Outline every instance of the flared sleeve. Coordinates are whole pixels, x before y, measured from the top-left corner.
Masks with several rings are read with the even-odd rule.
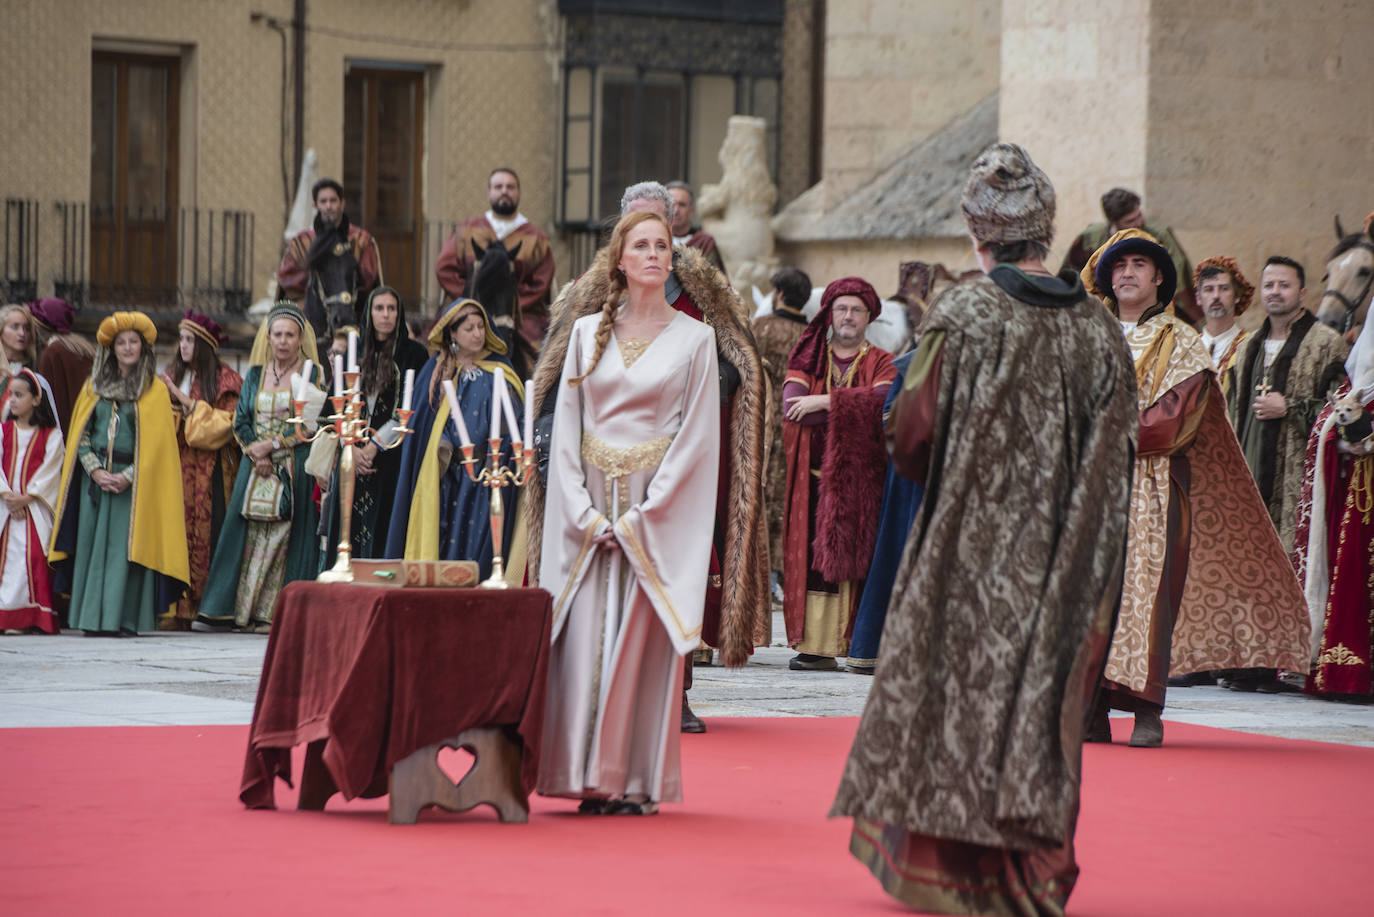
[[[46,545],[50,536],[60,489],[62,467],[65,445],[59,428],[52,428],[48,435],[41,464],[32,476],[23,486],[22,492],[35,498],[28,508],[34,528],[38,535],[40,545]]]
[[[690,653],[700,642],[716,505],[720,441],[720,411],[717,355],[712,337],[705,333],[697,338],[682,391],[681,424],[650,482],[643,501],[630,507],[615,523],[615,535],[640,586],[651,601],[678,654]]]
[[[595,554],[593,539],[609,528],[609,521],[594,506],[587,488],[581,457],[583,417],[582,388],[568,385],[567,379],[582,375],[582,324],[575,324],[572,328],[558,390],[551,442],[542,544],[542,559],[539,572],[540,585],[554,596],[554,619],[550,640],[556,640],[565,622],[571,602]]]

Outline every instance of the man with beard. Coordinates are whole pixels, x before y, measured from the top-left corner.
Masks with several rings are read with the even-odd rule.
[[[1227,408],[1247,463],[1287,552],[1293,549],[1308,441],[1312,426],[1330,394],[1344,381],[1344,363],[1349,349],[1341,335],[1322,324],[1302,306],[1306,275],[1300,263],[1278,254],[1269,258],[1261,275],[1261,298],[1267,317],[1240,354],[1230,371],[1231,382]],[[1255,669],[1231,674],[1226,683],[1231,690],[1276,693],[1282,688],[1273,669]]]
[[[875,289],[862,278],[848,277],[832,282],[825,290],[820,308],[789,357],[782,398],[787,469],[786,506],[783,528],[784,572],[784,612],[788,644],[798,651],[788,668],[803,671],[836,670],[838,657],[847,657],[853,619],[874,550],[886,457],[882,433],[882,406],[896,373],[890,353],[866,342],[867,324],[881,314],[881,304]]]
[[[1176,276],[1183,279],[1189,276],[1187,257],[1168,226],[1147,220],[1143,212],[1140,195],[1127,189],[1116,187],[1103,194],[1100,202],[1105,221],[1091,224],[1082,231],[1073,243],[1060,270],[1069,268],[1080,271],[1093,253],[1105,243],[1108,237],[1125,229],[1142,229],[1168,251]],[[1194,302],[1191,289],[1185,288],[1176,292],[1173,304],[1186,320],[1195,324],[1201,317]]]
[[[1104,675],[1106,689],[1094,713],[1087,740],[1111,742],[1107,705],[1135,713],[1132,747],[1160,747],[1163,738],[1162,713],[1168,674],[1185,675],[1206,670],[1260,667],[1307,668],[1307,620],[1296,578],[1256,490],[1227,419],[1209,357],[1197,333],[1168,309],[1178,279],[1167,250],[1141,229],[1127,229],[1113,235],[1089,260],[1081,276],[1120,321],[1135,366],[1139,423],[1121,605]]]
[[[319,282],[319,277],[328,259],[344,259],[352,263],[345,266],[353,287],[338,294],[345,306],[353,308],[359,299],[364,300],[380,279],[379,254],[375,240],[366,230],[351,224],[346,213],[343,187],[334,179],[322,178],[312,186],[312,196],[316,210],[313,227],[300,233],[289,242],[278,272],[279,297],[295,302],[309,320],[317,337],[322,338],[328,331],[328,307],[321,295],[323,288]]]
[[[1229,391],[1230,380],[1229,371],[1239,352],[1250,336],[1240,328],[1235,319],[1249,307],[1254,290],[1244,277],[1235,261],[1227,256],[1214,256],[1199,263],[1194,272],[1194,286],[1199,307],[1203,313],[1205,324],[1201,334],[1203,345],[1207,350],[1224,395]]]
[[[714,237],[699,227],[694,228],[692,222],[694,211],[694,194],[690,185],[681,181],[674,181],[666,185],[674,203],[671,229],[674,246],[687,246],[698,249],[712,266],[728,276]]]
[[[721,419],[720,467],[713,546],[705,604],[702,641],[720,649],[723,663],[730,666],[745,665],[754,645],[767,645],[771,620],[768,596],[768,547],[763,512],[765,379],[751,330],[740,320],[738,298],[723,276],[693,247],[676,247],[664,294],[671,307],[711,326],[716,336],[720,377]],[[549,426],[572,325],[576,319],[600,310],[610,289],[610,268],[604,248],[585,273],[564,288],[551,309],[552,325],[534,373],[534,403],[541,418],[534,435],[536,450],[546,454],[542,430]],[[627,187],[621,202],[621,216],[641,209],[657,212],[671,227],[673,199],[663,184],[650,180]],[[529,578],[532,583],[538,574],[544,503],[543,482],[535,475],[525,491]],[[691,686],[692,660],[687,658],[681,724],[683,732],[705,732],[705,725],[691,712],[686,692]]]
[[[519,179],[513,169],[504,166],[493,169],[488,178],[488,210],[482,215],[463,220],[444,243],[436,264],[436,275],[449,303],[465,295],[465,287],[476,260],[475,245],[484,249],[499,241],[512,254],[518,285],[518,313],[514,318],[515,329],[534,353],[538,352],[549,325],[548,304],[555,266],[548,236],[519,212],[521,193]]]

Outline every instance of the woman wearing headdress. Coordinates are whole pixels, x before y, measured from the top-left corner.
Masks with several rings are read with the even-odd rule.
[[[191,581],[187,595],[158,623],[162,630],[187,630],[195,617],[205,585],[213,547],[218,539],[241,456],[232,434],[236,407],[243,378],[219,360],[218,349],[228,338],[216,321],[188,310],[179,327],[178,349],[162,374],[172,396],[181,464]]]
[[[400,406],[406,370],[420,371],[429,356],[423,344],[410,338],[400,294],[392,287],[380,286],[371,292],[365,312],[359,363],[363,422],[379,431],[373,441],[354,450],[355,482],[351,528],[352,557],[370,558],[383,556],[401,464],[401,449],[381,450],[377,441],[390,445],[395,441],[395,410]],[[335,500],[331,499],[324,567],[334,564],[339,538],[340,516]],[[337,492],[338,471],[335,465],[330,490],[331,495]]]
[[[37,369],[37,350],[34,320],[26,306],[15,304],[0,306],[0,350],[3,350],[4,360],[0,365],[0,407],[2,411],[9,380],[22,368]]]
[[[54,582],[59,591],[71,593],[69,623],[91,634],[128,634],[155,629],[157,617],[182,596],[189,581],[183,501],[174,422],[167,389],[155,374],[153,346],[157,331],[145,313],[115,312],[100,323],[92,377],[76,398],[68,437],[49,559],[55,570]]]
[[[601,311],[578,319],[572,325],[558,390],[549,462],[539,579],[555,597],[545,723],[537,789],[540,794],[581,799],[581,813],[650,814],[660,802],[681,800],[679,741],[684,656],[699,645],[715,518],[720,442],[720,405],[716,341],[712,328],[668,306],[664,290],[672,259],[671,230],[658,214],[637,211],[619,221],[607,249],[613,275]]]
[[[402,446],[397,491],[386,546],[386,557],[477,561],[483,577],[489,576],[493,550],[487,489],[471,481],[461,463],[461,442],[450,419],[450,409],[442,389],[443,380],[452,380],[464,422],[474,443],[475,470],[484,466],[497,371],[503,374],[518,419],[522,414],[521,384],[506,355],[506,345],[495,335],[484,309],[476,300],[460,299],[452,303],[430,331],[429,343],[436,351],[419,373],[414,388],[413,432]],[[503,488],[506,554],[510,556],[511,536],[515,520],[513,488]],[[511,431],[502,429],[503,459],[511,458]]]
[[[317,511],[312,499],[313,480],[304,469],[309,447],[292,423],[292,380],[302,372],[306,360],[318,364],[314,337],[298,307],[285,301],[271,311],[257,334],[235,412],[234,435],[243,455],[207,579],[198,616],[210,622],[232,623],[241,629],[265,632],[269,629],[277,595],[287,582],[314,577],[318,570]],[[312,405],[306,416],[317,416],[325,395],[317,387],[323,377],[317,364],[311,368],[308,391]]]
[[[45,548],[52,530],[53,508],[57,503],[64,443],[52,407],[50,393],[32,370],[24,368],[10,380],[9,397],[0,426],[0,630],[17,633],[31,628],[54,634],[59,629],[53,607],[50,571]]]
[[[96,349],[89,340],[72,332],[74,309],[67,301],[57,298],[43,298],[29,304],[28,308],[33,317],[38,355],[37,371],[50,383],[53,394],[53,407],[60,427],[65,431],[70,431],[70,418],[80,389],[91,376]]]

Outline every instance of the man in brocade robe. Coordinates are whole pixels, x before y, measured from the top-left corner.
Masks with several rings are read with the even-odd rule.
[[[798,653],[789,663],[791,670],[835,670],[838,657],[847,657],[855,612],[874,550],[886,456],[882,435],[882,405],[896,373],[889,353],[865,341],[866,327],[881,314],[881,303],[874,288],[860,277],[848,277],[832,282],[823,294],[821,307],[790,356],[782,394],[784,446],[787,460],[786,513],[784,520],[784,613],[788,642]]]
[[[1167,250],[1174,267],[1175,277],[1186,278],[1190,276],[1187,257],[1169,227],[1155,222],[1146,222],[1139,195],[1127,189],[1118,187],[1103,194],[1100,202],[1105,221],[1091,224],[1082,231],[1073,243],[1060,270],[1071,268],[1080,272],[1092,254],[1102,246],[1110,236],[1125,229],[1142,229]],[[1202,318],[1194,302],[1191,289],[1177,290],[1172,303],[1179,314],[1192,325]]]
[[[313,227],[298,234],[288,243],[278,272],[279,298],[292,300],[309,320],[318,340],[328,332],[329,307],[321,295],[347,297],[342,303],[356,310],[358,301],[363,301],[380,280],[380,259],[375,239],[365,229],[351,224],[346,212],[343,188],[335,179],[322,178],[313,185],[312,194],[316,210]],[[325,261],[340,258],[352,261],[345,271],[353,280],[353,289],[335,293],[324,291],[318,278]]]
[[[768,644],[771,618],[768,596],[768,547],[762,514],[765,436],[765,379],[750,329],[740,321],[738,298],[724,277],[694,247],[675,248],[664,297],[673,308],[712,327],[716,337],[719,374],[721,443],[714,534],[701,637],[705,645],[718,647],[726,666],[745,665],[754,646]],[[610,289],[610,270],[604,248],[585,273],[564,288],[551,310],[553,322],[534,373],[534,403],[542,422],[552,411],[572,324],[576,319],[600,310]],[[628,187],[622,198],[622,215],[639,210],[655,211],[671,225],[673,200],[664,185],[648,180]],[[537,475],[526,486],[524,501],[528,533],[530,578],[537,577],[543,525],[544,487]],[[705,725],[690,709],[686,693],[692,682],[692,658],[687,657],[681,723],[683,732],[704,733]]]
[[[807,326],[807,320],[802,311],[811,294],[811,280],[806,274],[793,268],[783,268],[771,277],[773,307],[771,313],[753,318],[752,329],[768,384],[768,434],[765,503],[768,529],[770,566],[774,575],[781,576],[783,572],[782,528],[786,501],[786,459],[783,444],[781,399],[788,358]]]
[[[831,815],[854,817],[850,849],[892,896],[922,913],[1062,915],[1079,873],[1074,851],[1083,730],[1103,664],[1120,591],[1135,430],[1134,378],[1120,330],[1070,270],[1053,277],[1042,264],[1052,235],[1055,190],[1021,147],[999,142],[974,162],[961,205],[985,276],[960,282],[933,301],[888,424],[896,470],[927,489],[897,572],[872,687]]]
[[[554,277],[555,265],[548,236],[519,212],[521,193],[519,179],[512,168],[499,167],[490,173],[488,181],[489,210],[483,214],[463,220],[443,245],[436,264],[437,279],[446,294],[446,304],[468,295],[465,288],[476,259],[474,244],[484,249],[499,240],[508,251],[516,251],[513,259],[517,281],[518,312],[512,319],[513,326],[531,353],[537,355],[549,325],[550,288]],[[505,321],[504,317],[496,317],[496,323]]]
[[[1327,405],[1318,417],[1308,443],[1301,500],[1295,540],[1294,561],[1303,584],[1312,628],[1311,647],[1313,666],[1305,691],[1318,696],[1368,698],[1374,691],[1374,564],[1371,560],[1374,543],[1374,439],[1368,435],[1370,412],[1374,412],[1374,322],[1365,322],[1345,365],[1348,378],[1336,392],[1336,404],[1362,405],[1363,410],[1353,422],[1342,427],[1333,405]]]
[[[1167,250],[1140,228],[1120,231],[1090,258],[1081,275],[1090,291],[1102,296],[1120,322],[1136,368],[1139,431],[1121,607],[1104,676],[1106,691],[1094,714],[1089,741],[1111,741],[1107,705],[1135,713],[1132,747],[1160,747],[1167,677],[1207,670],[1262,667],[1306,669],[1307,620],[1296,580],[1227,421],[1209,357],[1197,333],[1168,309],[1178,278]]]
[[[728,278],[727,272],[714,237],[699,227],[693,228],[692,221],[694,210],[694,194],[690,185],[681,181],[674,181],[665,185],[674,202],[670,227],[672,234],[674,247],[686,246],[698,249],[710,264]]]
[[[1261,296],[1267,318],[1241,351],[1230,371],[1228,412],[1256,484],[1287,552],[1292,553],[1309,433],[1328,396],[1344,380],[1344,362],[1349,349],[1341,335],[1322,324],[1302,306],[1306,275],[1298,262],[1282,256],[1269,257],[1261,276]],[[1284,688],[1272,668],[1232,672],[1225,685],[1232,690],[1276,693]]]

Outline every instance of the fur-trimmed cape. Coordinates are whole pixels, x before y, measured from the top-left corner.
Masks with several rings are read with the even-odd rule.
[[[729,439],[724,478],[726,485],[723,554],[720,558],[722,581],[718,640],[723,662],[731,667],[745,664],[764,616],[769,615],[767,537],[763,518],[764,424],[765,391],[762,367],[750,330],[740,321],[736,294],[698,250],[682,247],[676,251],[674,270],[687,298],[702,312],[702,320],[714,330],[719,357],[737,369],[741,381],[729,405]],[[534,375],[534,405],[541,406],[557,389],[574,320],[600,310],[610,289],[607,251],[602,249],[587,272],[563,289],[551,310],[552,325],[542,347]],[[528,568],[531,581],[537,578],[543,530],[544,487],[536,475],[528,483],[524,503],[528,529]]]

